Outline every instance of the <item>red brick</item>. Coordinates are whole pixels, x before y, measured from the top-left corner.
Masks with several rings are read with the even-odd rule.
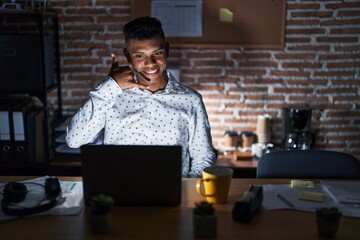
[[[339,52],[344,51],[360,51],[360,45],[358,44],[354,44],[356,45],[351,45],[339,46],[335,46],[335,51]]]
[[[334,68],[344,68],[342,69],[351,68],[356,68],[360,67],[360,62],[334,62],[332,63],[327,63],[327,66],[329,69]]]
[[[305,28],[303,29],[287,29],[286,31],[286,35],[295,34],[300,34],[304,35],[303,34],[307,35],[312,34],[324,34],[326,30],[323,28]]]
[[[360,16],[360,10],[340,10],[337,12],[337,16],[346,17],[356,17]]]
[[[356,42],[358,41],[358,37],[318,37],[317,36],[316,41],[320,43],[325,42],[334,42],[341,43]]]
[[[318,18],[326,17],[330,17],[334,14],[333,13],[332,11],[304,11],[300,12],[291,12],[291,17],[320,17]]]
[[[312,51],[310,52],[317,51],[326,51],[330,50],[330,45],[325,45],[320,44],[316,45],[307,45],[289,46],[287,49],[290,51]]]
[[[244,53],[232,53],[231,56],[232,59],[260,59],[269,58],[272,56],[268,53],[248,53],[242,52]]]
[[[313,89],[309,89],[306,85],[306,88],[302,87],[292,88],[278,87],[274,87],[274,93],[280,93],[284,94],[288,93],[289,94],[293,93],[297,93],[301,92],[301,94],[309,94],[313,92]]]
[[[183,74],[193,74],[210,75],[220,75],[221,73],[221,69],[219,68],[201,68],[196,69],[185,69],[180,72]]]
[[[243,76],[261,76],[265,74],[267,72],[264,70],[227,70],[226,73],[226,75],[230,76],[234,75]]]
[[[286,37],[286,43],[309,43],[311,41],[310,37]]]
[[[270,72],[272,73],[271,74],[275,76],[279,76],[296,77],[309,77],[310,75],[311,74],[307,72],[293,71],[284,71],[278,70],[274,70]]]
[[[190,53],[186,53],[186,58],[191,59],[203,58],[207,58],[224,59],[225,55],[224,53],[218,52],[188,52]]]
[[[327,80],[311,80],[313,79],[297,80],[291,79],[286,81],[287,85],[292,86],[290,85],[295,85],[312,86],[326,86],[328,82]]]
[[[320,4],[316,3],[299,3],[301,4],[296,3],[292,3],[288,1],[287,4],[287,8],[288,10],[292,10],[305,9],[305,10],[312,9],[318,9],[320,8]]]
[[[293,26],[306,26],[306,27],[314,25],[314,26],[318,26],[320,21],[316,19],[293,19],[289,20],[286,20],[286,26],[292,27]]]
[[[317,63],[300,62],[295,62],[291,63],[283,63],[282,66],[284,68],[296,68],[300,69],[307,68],[321,68],[321,65],[323,64]]]
[[[360,18],[355,18],[357,19],[344,19],[328,20],[322,21],[320,24],[320,26],[338,26],[343,25],[341,26],[352,25],[359,25],[360,23]]]
[[[199,91],[223,91],[224,89],[224,87],[222,86],[206,86],[196,85],[192,85],[191,87],[196,90]]]
[[[347,60],[352,59],[360,59],[360,53],[358,54],[355,53],[351,54],[337,54],[321,55],[319,56],[319,60],[336,60],[343,59]]]
[[[283,84],[283,80],[281,79],[265,79],[262,78],[258,79],[244,79],[242,82],[242,83],[247,84],[266,85],[275,84]]]
[[[340,2],[338,3],[328,3],[324,6],[328,9],[334,9],[345,8],[349,8],[360,7],[360,2]]]
[[[194,62],[194,66],[196,67],[201,66],[232,66],[234,65],[233,61],[227,61],[223,60],[219,61],[220,60],[216,61],[211,60],[205,61],[206,60],[198,61],[195,60]]]
[[[324,71],[315,71],[314,74],[315,77],[347,77],[354,76],[355,72],[353,71],[332,71],[326,70]],[[334,84],[334,81],[333,82]]]
[[[327,102],[329,101],[329,97],[317,96],[307,96],[301,95],[303,96],[290,96],[288,97],[289,101],[294,101],[299,102],[304,101],[302,102],[316,103],[323,102]]]
[[[347,34],[345,35],[350,34],[358,34],[360,33],[360,29],[358,25],[357,27],[351,28],[346,28],[336,29],[332,29],[330,30],[330,34]]]

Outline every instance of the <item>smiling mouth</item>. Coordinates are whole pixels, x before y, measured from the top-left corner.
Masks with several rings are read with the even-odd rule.
[[[142,71],[146,74],[151,74],[149,75],[154,74],[158,72],[158,69],[153,69],[155,70]]]

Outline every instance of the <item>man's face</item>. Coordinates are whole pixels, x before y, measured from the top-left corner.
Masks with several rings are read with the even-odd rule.
[[[124,50],[124,53],[129,63],[132,64],[133,68],[137,73],[138,81],[143,84],[148,85],[160,83],[163,83],[165,80],[163,73],[166,67],[167,62],[168,50],[168,44],[163,41],[158,37],[153,37],[155,38],[144,40],[140,40],[132,39],[128,42],[127,46]]]

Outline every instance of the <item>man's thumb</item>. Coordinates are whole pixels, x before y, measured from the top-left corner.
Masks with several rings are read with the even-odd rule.
[[[116,63],[120,62],[119,61],[118,56],[117,58],[116,54],[112,53],[111,54],[113,64]]]

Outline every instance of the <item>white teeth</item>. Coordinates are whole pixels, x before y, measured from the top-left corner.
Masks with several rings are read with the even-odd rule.
[[[156,69],[152,71],[146,71],[146,73],[151,74],[155,73],[156,72],[158,71]]]

